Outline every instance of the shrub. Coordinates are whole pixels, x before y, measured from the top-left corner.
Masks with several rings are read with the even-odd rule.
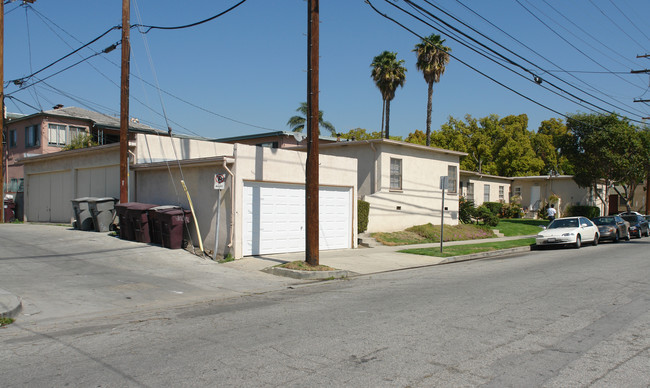
[[[370,204],[367,202],[362,200],[358,200],[358,233],[362,233],[367,230],[369,214],[369,210]]]
[[[498,216],[491,211],[489,207],[483,204],[476,209],[476,219],[483,221],[484,224],[488,226],[497,226],[499,222]]]
[[[600,216],[600,210],[597,206],[575,205],[567,207],[565,216],[583,216],[592,219],[596,217]]]
[[[467,224],[472,223],[475,216],[476,210],[474,206],[474,202],[472,200],[468,200],[461,196],[459,200],[459,219],[462,223]]]
[[[485,202],[481,205],[487,207],[493,215],[500,215],[504,206],[504,204],[500,202]]]
[[[521,205],[518,203],[511,203],[507,204],[504,204],[504,205],[501,211],[500,217],[503,218],[521,218],[523,211]]]
[[[69,144],[62,148],[62,150],[71,150],[85,148],[99,145],[94,141],[91,135],[87,133],[80,133],[71,140]]]

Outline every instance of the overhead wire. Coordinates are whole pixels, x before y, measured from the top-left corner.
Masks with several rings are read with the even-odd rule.
[[[146,28],[146,31],[140,31],[145,34],[153,29],[166,30],[170,30],[183,29],[192,27],[200,25],[206,23],[226,14],[238,7],[242,4],[248,0],[242,0],[236,4],[224,11],[218,14],[212,16],[203,20],[188,24],[184,25],[176,26],[156,26],[140,24],[136,24],[131,26],[131,28]]]
[[[412,7],[421,10],[430,17],[438,21],[448,27],[462,34],[483,47],[501,57],[504,61],[513,65],[534,76],[535,73],[501,54],[459,30],[443,20],[434,15],[420,6],[409,0],[404,1]],[[580,102],[569,100],[574,103],[586,108],[581,102],[586,103],[597,109],[611,113],[608,110],[591,103],[556,85],[546,80],[548,84]],[[536,65],[508,49],[481,33],[475,30],[453,16],[448,14],[451,17],[503,48],[522,59],[535,66]],[[628,113],[635,114],[632,112],[624,109],[583,91],[582,92],[605,103]],[[500,63],[494,62],[532,82],[535,81],[516,72]],[[540,84],[541,87],[563,98],[569,99],[565,96]],[[386,1],[389,4],[407,13],[407,11],[396,5],[390,2]],[[443,12],[447,12],[425,0],[426,3]],[[474,48],[466,46],[475,52]],[[492,60],[492,58],[486,57],[487,59]],[[422,23],[427,23],[421,20]],[[434,28],[433,26],[429,25],[430,27]],[[413,17],[415,16],[409,13]]]
[[[593,58],[575,45],[569,41],[546,23],[533,12],[524,5],[522,4],[520,0],[513,0],[517,3],[527,12],[553,33],[566,43],[598,66],[605,70],[610,71],[611,70],[604,66],[598,61]],[[631,85],[638,88],[638,85],[635,84],[617,75],[618,78]]]
[[[589,0],[590,3],[606,18],[616,27],[629,38],[640,47],[644,50],[648,49],[647,48],[647,47],[642,45],[622,28],[611,18],[596,4],[592,1],[594,0]]]

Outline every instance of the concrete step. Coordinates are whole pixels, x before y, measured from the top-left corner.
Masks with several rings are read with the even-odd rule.
[[[378,242],[368,233],[359,233],[358,236],[358,243],[359,247],[364,247],[371,248],[380,246],[384,245]]]
[[[499,230],[498,229],[494,229],[492,230],[494,234],[498,237],[504,237],[504,234],[499,232]]]

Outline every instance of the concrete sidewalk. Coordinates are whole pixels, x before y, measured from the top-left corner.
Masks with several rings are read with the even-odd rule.
[[[309,281],[272,275],[261,271],[282,263],[305,259],[304,253],[269,255],[261,257],[249,257],[220,265],[207,258],[198,257],[184,250],[170,250],[157,246],[121,240],[106,233],[82,232],[63,226],[24,224],[1,224],[0,229],[0,312],[3,316],[18,316],[23,324],[31,323],[36,324],[51,320],[74,319],[97,315],[107,315],[146,309],[161,308],[209,300],[217,300],[283,289]],[[439,244],[420,244],[411,246],[363,248],[320,252],[320,263],[348,272],[352,276],[428,266],[469,258],[441,258],[400,253],[396,251],[412,247],[439,247]],[[517,239],[523,237],[512,237],[445,243],[445,246]],[[527,250],[527,246],[511,252]],[[479,253],[475,258],[487,256]]]

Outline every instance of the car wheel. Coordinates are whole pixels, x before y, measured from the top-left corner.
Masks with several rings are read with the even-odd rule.
[[[599,242],[599,235],[597,234],[595,234],[594,237],[592,244],[593,246],[597,246]]]
[[[613,240],[613,243],[618,243],[620,240],[619,232],[617,231]]]
[[[648,228],[647,230],[646,228],[646,232],[645,236],[647,237],[650,237],[650,228]]]
[[[581,236],[579,235],[576,236],[576,241],[574,245],[575,248],[578,249],[581,247]]]
[[[627,234],[625,238],[626,241],[630,241],[630,239],[631,239],[629,230],[628,228]]]

